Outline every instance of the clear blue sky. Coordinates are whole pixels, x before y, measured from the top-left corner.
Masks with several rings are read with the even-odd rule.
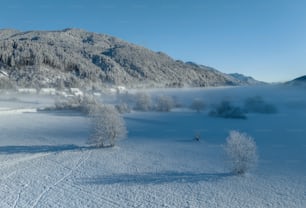
[[[40,0],[0,0],[1,9],[0,16],[0,28],[12,28],[24,31],[29,30],[55,30],[67,28],[79,28],[98,33],[106,33],[151,49],[155,51],[162,51],[177,59],[194,62],[214,67],[223,72],[237,72],[252,76],[262,81],[282,81],[306,74],[306,0],[300,0],[170,0]]]

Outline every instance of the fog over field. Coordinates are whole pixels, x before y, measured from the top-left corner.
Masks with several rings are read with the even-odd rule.
[[[2,93],[0,97],[0,128],[1,132],[0,149],[0,203],[1,207],[220,207],[303,207],[306,203],[306,153],[306,130],[305,126],[306,116],[306,99],[304,95],[305,89],[272,85],[252,87],[232,87],[181,89],[154,89],[140,90],[130,89],[118,94],[106,93],[95,98],[99,102],[123,106],[130,109],[120,115],[124,118],[128,133],[124,140],[118,140],[115,146],[110,148],[94,148],[88,144],[92,129],[90,116],[81,111],[72,108],[59,109],[59,103],[71,98],[34,94]],[[232,172],[224,147],[227,138],[231,130],[243,132],[252,137],[257,146],[258,163],[244,174],[240,175]],[[142,99],[140,93],[144,94],[150,105],[145,112],[136,103]],[[167,112],[163,112],[160,103],[170,98],[172,103]],[[195,101],[204,105],[192,105]],[[244,117],[235,117],[240,112]]]

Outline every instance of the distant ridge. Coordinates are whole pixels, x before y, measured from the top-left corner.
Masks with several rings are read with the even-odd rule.
[[[301,86],[306,87],[306,75],[299,77],[285,83],[285,85],[294,86]]]
[[[111,36],[89,32],[79,29],[66,29],[58,31],[29,31],[23,32],[11,29],[2,29],[0,32],[0,70],[8,75],[10,81],[14,84],[25,87],[75,87],[92,88],[111,85],[122,85],[130,87],[181,87],[185,86],[194,87],[219,86],[233,86],[237,85],[250,84],[250,82],[240,80],[235,77],[227,75],[209,67],[174,60],[167,55],[161,52],[154,52],[148,49],[132,44]]]
[[[260,81],[256,80],[252,77],[250,76],[246,76],[242,74],[236,73],[229,73],[231,74],[227,74],[241,81],[242,83],[250,85],[254,85],[265,84],[267,83]]]

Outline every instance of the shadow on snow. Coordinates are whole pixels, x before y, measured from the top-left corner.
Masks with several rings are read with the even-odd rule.
[[[131,174],[116,174],[91,178],[85,178],[81,179],[81,183],[90,185],[94,184],[99,185],[111,185],[115,184],[132,185],[143,184],[141,185],[154,184],[177,183],[195,183],[203,181],[216,181],[228,177],[233,176],[233,173],[202,173],[182,172],[169,171],[165,172],[155,173]]]
[[[54,116],[64,116],[75,117],[86,116],[86,114],[81,112],[81,110],[73,109],[64,109],[60,110],[52,109],[39,109],[37,112],[37,113],[46,114]]]
[[[125,116],[127,117],[123,117],[127,120],[132,121],[143,124],[159,125],[164,124],[162,125],[167,124],[167,122],[158,120],[151,119],[145,118],[136,118]]]
[[[58,152],[76,150],[81,150],[91,148],[89,147],[82,147],[74,145],[39,145],[35,146],[0,146],[0,154],[9,154],[28,153],[37,153],[54,152]]]

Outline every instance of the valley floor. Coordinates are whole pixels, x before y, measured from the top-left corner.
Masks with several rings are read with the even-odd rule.
[[[86,144],[89,128],[87,117],[74,113],[43,113],[32,110],[40,104],[35,103],[23,108],[9,104],[8,109],[2,106],[8,104],[2,102],[0,111],[0,207],[113,207],[244,207],[304,208],[306,204],[306,167],[305,114],[293,113],[286,117],[281,113],[274,115],[252,115],[246,120],[229,120],[209,117],[204,113],[197,113],[189,111],[175,111],[168,113],[140,113],[134,112],[125,116],[129,132],[127,140],[121,140],[115,148],[97,149],[89,148]],[[248,133],[254,137],[259,147],[260,160],[257,168],[243,176],[236,176],[231,174],[224,159],[222,146],[230,129],[238,129]],[[201,134],[201,142],[192,141],[194,134]]]

